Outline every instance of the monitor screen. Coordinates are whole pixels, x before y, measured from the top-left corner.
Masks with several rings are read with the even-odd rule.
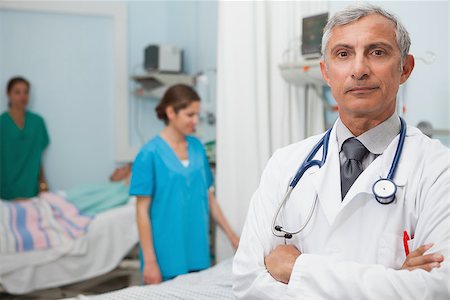
[[[319,58],[321,55],[321,42],[323,31],[328,19],[328,13],[323,13],[325,14],[321,14],[303,18],[302,29],[302,42],[301,51],[302,55],[306,58]]]

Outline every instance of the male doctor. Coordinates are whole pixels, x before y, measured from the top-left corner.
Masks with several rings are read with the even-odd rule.
[[[435,140],[431,140],[414,127],[405,127],[405,137],[398,164],[393,160],[400,145],[401,120],[396,113],[396,96],[399,86],[407,80],[414,67],[414,58],[409,53],[410,40],[407,31],[395,17],[379,7],[361,3],[339,12],[329,20],[323,36],[321,69],[323,77],[330,87],[339,107],[339,117],[330,134],[326,159],[322,167],[314,166],[306,170],[273,222],[274,215],[282,202],[287,188],[302,162],[324,135],[315,136],[276,151],[264,170],[260,184],[252,199],[238,250],[233,265],[235,295],[242,299],[450,299],[449,287],[450,217],[450,150]],[[392,202],[374,196],[374,184],[378,179],[387,177],[392,165],[398,165],[393,180],[396,186],[381,186],[396,195]],[[324,155],[323,145],[313,158],[321,161]],[[273,227],[291,232],[304,228],[298,233],[291,236]]]

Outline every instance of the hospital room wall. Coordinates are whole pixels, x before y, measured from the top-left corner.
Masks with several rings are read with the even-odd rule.
[[[66,189],[85,182],[105,181],[114,166],[113,122],[112,26],[112,19],[105,17],[89,16],[70,14],[7,10],[2,10],[0,14],[0,63],[1,67],[0,76],[0,111],[7,109],[5,86],[10,77],[20,75],[26,77],[32,84],[29,109],[44,117],[50,137],[50,145],[45,153],[44,164],[47,178],[51,189]]]
[[[183,48],[185,52],[185,64],[184,69],[186,73],[195,75],[204,74],[198,79],[195,87],[201,99],[201,107],[200,120],[196,134],[204,143],[216,139],[215,124],[207,124],[207,113],[213,113],[215,116],[216,106],[216,89],[217,25],[218,7],[216,1],[189,1],[183,2],[169,1],[168,6],[171,13],[168,18],[170,25],[168,35],[171,39]]]
[[[215,80],[217,37],[217,3],[213,1],[158,1],[154,2],[130,2],[128,6],[129,10],[129,38],[130,42],[129,67],[130,76],[143,71],[144,48],[151,44],[168,44],[176,46],[183,50],[183,72],[192,75],[203,73],[207,76],[207,80],[200,80],[196,88],[202,100],[202,116],[210,111],[215,112],[216,103],[215,94],[216,84]],[[164,125],[161,121],[157,119],[154,111],[159,99],[146,97],[136,97],[130,93],[130,143],[135,148],[140,148],[147,140],[160,132]],[[205,142],[215,139],[215,125],[208,125],[203,117],[197,129],[197,135]],[[139,86],[130,80],[130,91]]]
[[[129,64],[129,77],[143,72],[144,54],[144,48],[151,44],[168,44],[168,5],[162,1],[150,2],[130,2],[128,5],[128,14]],[[163,128],[163,124],[157,120],[153,112],[157,103],[157,99],[142,98],[133,96],[133,90],[139,87],[136,82],[130,81],[129,106],[129,127],[130,143],[135,149],[139,149],[148,138],[156,134]]]
[[[386,9],[397,15],[410,33],[412,43],[410,51],[416,58],[415,68],[410,78],[399,92],[399,99],[405,99],[406,108],[405,119],[411,125],[416,126],[421,121],[429,121],[436,129],[450,129],[449,67],[449,1],[369,1]],[[350,2],[340,1],[330,1],[330,14],[347,6]],[[428,51],[435,53],[434,63],[426,64],[421,58],[429,59]],[[446,145],[450,147],[450,138],[437,135]]]
[[[7,80],[13,75],[24,75],[32,82],[30,109],[42,115],[46,121],[50,136],[51,143],[45,155],[44,164],[51,189],[66,189],[85,183],[106,181],[116,164],[114,153],[115,147],[113,77],[113,20],[109,17],[89,16],[61,13],[50,13],[8,10],[0,10],[0,111],[4,111],[7,107],[5,88]],[[128,75],[133,75],[143,61],[143,51],[146,46],[153,43],[175,44],[185,50],[185,71],[191,74],[207,69],[215,69],[216,33],[216,3],[179,2],[154,1],[150,2],[131,2],[127,3],[128,13],[128,40],[123,42],[128,44]],[[142,124],[151,136],[158,133],[164,125],[155,117],[154,110],[157,100],[147,100],[140,101]],[[135,138],[134,119],[130,119],[130,139],[137,141],[136,146],[140,147],[142,143]],[[130,79],[129,105],[136,104],[137,100],[132,98],[131,91],[133,84]],[[213,128],[211,135],[216,135]]]

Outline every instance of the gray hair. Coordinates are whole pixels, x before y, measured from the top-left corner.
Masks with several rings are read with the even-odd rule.
[[[338,12],[328,20],[327,24],[324,29],[324,33],[322,37],[322,42],[321,49],[325,62],[326,60],[326,50],[334,27],[348,24],[354,22],[363,17],[373,14],[378,14],[386,18],[394,23],[396,30],[396,39],[401,55],[402,63],[408,54],[411,42],[408,31],[406,29],[397,17],[378,6],[367,3],[359,3],[354,5],[349,6],[343,10]]]

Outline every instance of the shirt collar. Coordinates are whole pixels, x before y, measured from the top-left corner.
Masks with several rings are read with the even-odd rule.
[[[400,120],[398,115],[395,112],[392,116],[375,127],[365,132],[356,138],[372,153],[377,155],[382,154],[391,142],[398,134],[400,130]],[[340,118],[337,120],[336,129],[338,146],[339,151],[341,151],[343,143],[348,139],[355,136],[351,132],[342,122]]]

